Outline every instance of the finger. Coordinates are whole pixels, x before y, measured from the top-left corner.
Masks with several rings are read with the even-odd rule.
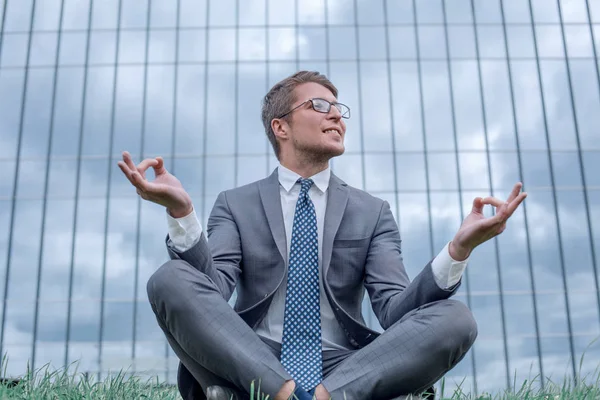
[[[484,205],[481,197],[476,197],[473,202],[472,212],[474,213],[478,213],[482,214],[483,212],[483,207]]]
[[[132,160],[130,153],[127,151],[125,151],[121,154],[123,155],[123,159],[127,166],[133,171],[136,169],[135,165]]]
[[[132,177],[132,172],[123,161],[119,161],[118,164],[119,168],[121,169],[123,173],[130,182],[130,183],[134,184]]]
[[[490,196],[483,199],[482,202],[485,205],[492,205],[497,208],[501,207],[506,202],[494,197],[492,197]]]
[[[507,211],[508,217],[510,217],[519,206],[525,199],[527,196],[527,192],[522,192],[511,202],[508,204]]]
[[[144,160],[138,164],[137,169],[141,176],[145,179],[145,172],[150,166],[154,166],[157,162],[157,160],[152,158],[150,158]]]
[[[512,202],[515,198],[516,199],[520,192],[522,188],[523,184],[520,182],[518,182],[513,188],[507,200],[508,203]]]

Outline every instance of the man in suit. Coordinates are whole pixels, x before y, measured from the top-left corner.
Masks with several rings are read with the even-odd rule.
[[[167,172],[160,157],[144,160],[136,166],[126,151],[118,165],[142,198],[166,206],[168,223],[167,247],[171,260],[157,270],[148,282],[148,297],[159,324],[181,362],[177,383],[183,398],[246,398],[252,381],[274,400],[287,399],[293,392],[298,398],[337,399],[390,399],[405,394],[422,393],[462,359],[476,338],[477,330],[472,314],[463,303],[449,299],[457,290],[469,256],[475,247],[502,232],[513,212],[526,197],[517,183],[506,202],[492,197],[474,199],[473,207],[454,237],[411,283],[403,266],[398,228],[387,202],[349,186],[330,171],[329,160],[344,153],[345,119],[350,117],[350,108],[337,102],[337,88],[324,76],[315,72],[301,71],[276,84],[264,98],[262,116],[265,129],[280,164],[268,178],[219,194],[204,232],[195,214],[191,198],[175,177]],[[366,326],[360,309],[366,289],[374,312],[384,330],[382,335]],[[487,218],[482,215],[486,204],[496,208],[495,216]],[[237,300],[233,309],[226,303],[237,288]],[[144,173],[152,166],[156,179],[149,182]]]

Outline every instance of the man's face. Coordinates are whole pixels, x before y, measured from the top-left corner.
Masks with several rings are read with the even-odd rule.
[[[328,113],[316,112],[312,106],[312,102],[308,102],[290,114],[290,143],[296,151],[319,159],[328,159],[344,154],[344,140],[346,125],[338,109],[332,105]],[[291,109],[310,99],[319,98],[327,100],[333,103],[338,102],[330,90],[319,84],[312,82],[299,85],[295,89],[296,100]]]

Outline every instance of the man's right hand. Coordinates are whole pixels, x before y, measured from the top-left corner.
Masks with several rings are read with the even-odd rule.
[[[177,218],[183,217],[191,213],[193,209],[191,198],[182,185],[180,181],[166,170],[162,157],[151,158],[145,159],[136,166],[133,162],[129,153],[126,150],[123,154],[123,161],[119,161],[118,165],[132,185],[136,187],[138,195],[144,199],[165,206],[172,217]],[[151,167],[154,169],[155,177],[154,181],[147,180],[145,175],[146,170]]]

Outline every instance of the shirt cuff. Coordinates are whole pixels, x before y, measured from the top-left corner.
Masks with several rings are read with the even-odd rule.
[[[432,262],[432,269],[436,282],[440,288],[447,289],[456,285],[460,280],[468,262],[469,258],[463,261],[457,261],[452,258],[449,253],[449,241],[439,254]]]
[[[201,225],[193,208],[192,213],[180,218],[174,218],[167,212],[167,218],[169,237],[168,245],[178,252],[182,253],[192,248],[198,241],[201,236],[202,230]]]

